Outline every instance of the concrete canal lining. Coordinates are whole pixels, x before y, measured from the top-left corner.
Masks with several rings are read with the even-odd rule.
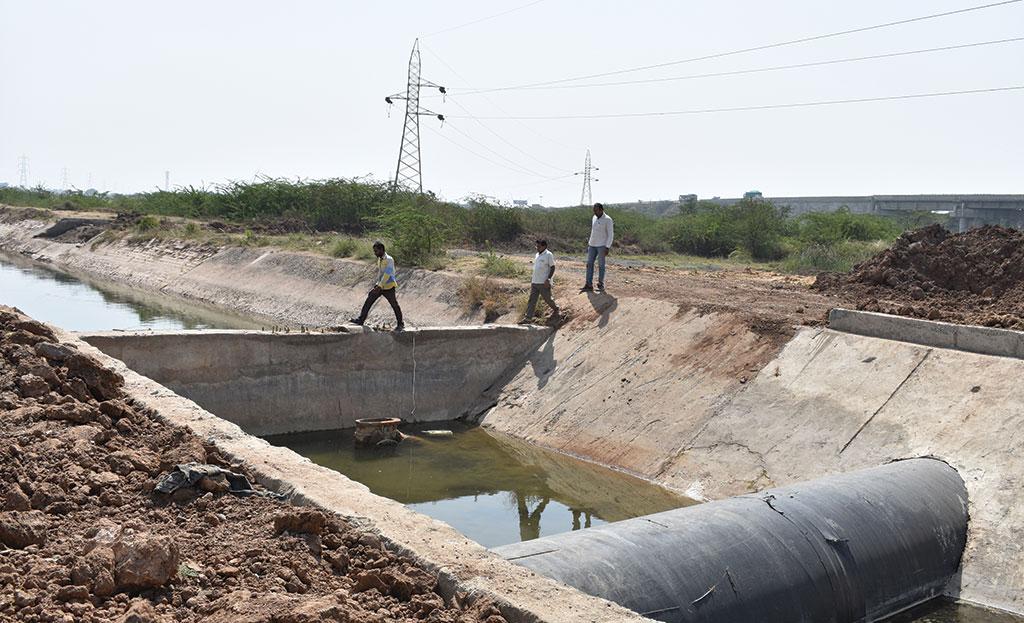
[[[83,334],[79,337],[137,371],[256,435],[348,428],[360,417],[398,417],[411,422],[454,420],[475,407],[485,391],[511,368],[518,365],[543,342],[549,332],[538,327],[490,326],[413,329],[400,333],[384,333],[361,328],[349,333],[278,333],[259,331],[106,332]]]

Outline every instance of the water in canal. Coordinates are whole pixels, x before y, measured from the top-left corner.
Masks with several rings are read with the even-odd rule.
[[[511,438],[456,422],[404,426],[401,431],[413,437],[392,448],[355,448],[352,430],[267,436],[269,443],[288,447],[316,462],[366,485],[372,492],[404,503],[412,509],[445,522],[487,548],[681,507],[694,502],[634,477],[525,444]],[[423,429],[452,429],[454,436],[446,438],[425,437]]]
[[[65,274],[49,270],[20,258],[0,255],[0,304],[16,307],[32,317],[74,331],[93,331],[117,329],[132,330],[152,329],[159,330],[219,328],[250,328],[258,326],[251,322],[210,311],[181,307],[162,301],[152,301],[135,293],[121,292],[88,284]]]

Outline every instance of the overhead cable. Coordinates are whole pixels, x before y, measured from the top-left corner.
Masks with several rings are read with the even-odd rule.
[[[572,82],[666,67],[700,61],[720,58],[753,52],[789,46],[897,26],[972,12],[1018,3],[1023,0],[1003,0],[997,2],[888,22],[872,25],[756,46],[653,64],[590,74],[492,89],[492,91],[518,89]]]
[[[489,120],[548,120],[625,118],[705,114],[807,107],[814,107],[860,103],[930,98],[961,95],[991,93],[1024,90],[1024,85],[1002,87],[887,96],[806,102],[746,106],[664,111],[655,111],[628,113],[544,115],[525,115],[501,117],[495,116],[481,118]],[[457,115],[449,118],[461,118]]]
[[[530,7],[544,1],[545,0],[535,0],[532,2],[518,6],[511,9],[451,27],[429,33],[420,37],[422,39],[440,34],[449,32],[499,17]]]
[[[652,83],[658,83],[751,74],[823,66],[900,57],[1010,43],[1024,42],[1024,36],[1012,38],[895,52],[864,56],[843,58],[784,65],[678,76],[608,82],[519,87],[523,90],[550,90],[621,86]],[[500,88],[461,91],[449,89],[448,97],[456,97],[489,93],[494,91],[511,90],[512,87]]]

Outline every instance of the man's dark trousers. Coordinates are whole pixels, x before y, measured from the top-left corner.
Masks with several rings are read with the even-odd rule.
[[[360,322],[364,322],[369,314],[370,310],[377,300],[382,296],[387,299],[395,313],[397,324],[403,324],[403,320],[402,311],[397,300],[396,292],[396,288],[388,289],[374,289],[369,293],[363,306],[359,318]]]

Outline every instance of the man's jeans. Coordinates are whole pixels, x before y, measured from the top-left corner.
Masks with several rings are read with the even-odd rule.
[[[593,286],[593,278],[595,259],[597,260],[598,266],[598,284],[603,286],[605,279],[606,265],[606,257],[604,253],[605,247],[599,247],[589,246],[586,269],[586,280],[585,284],[588,288]]]

